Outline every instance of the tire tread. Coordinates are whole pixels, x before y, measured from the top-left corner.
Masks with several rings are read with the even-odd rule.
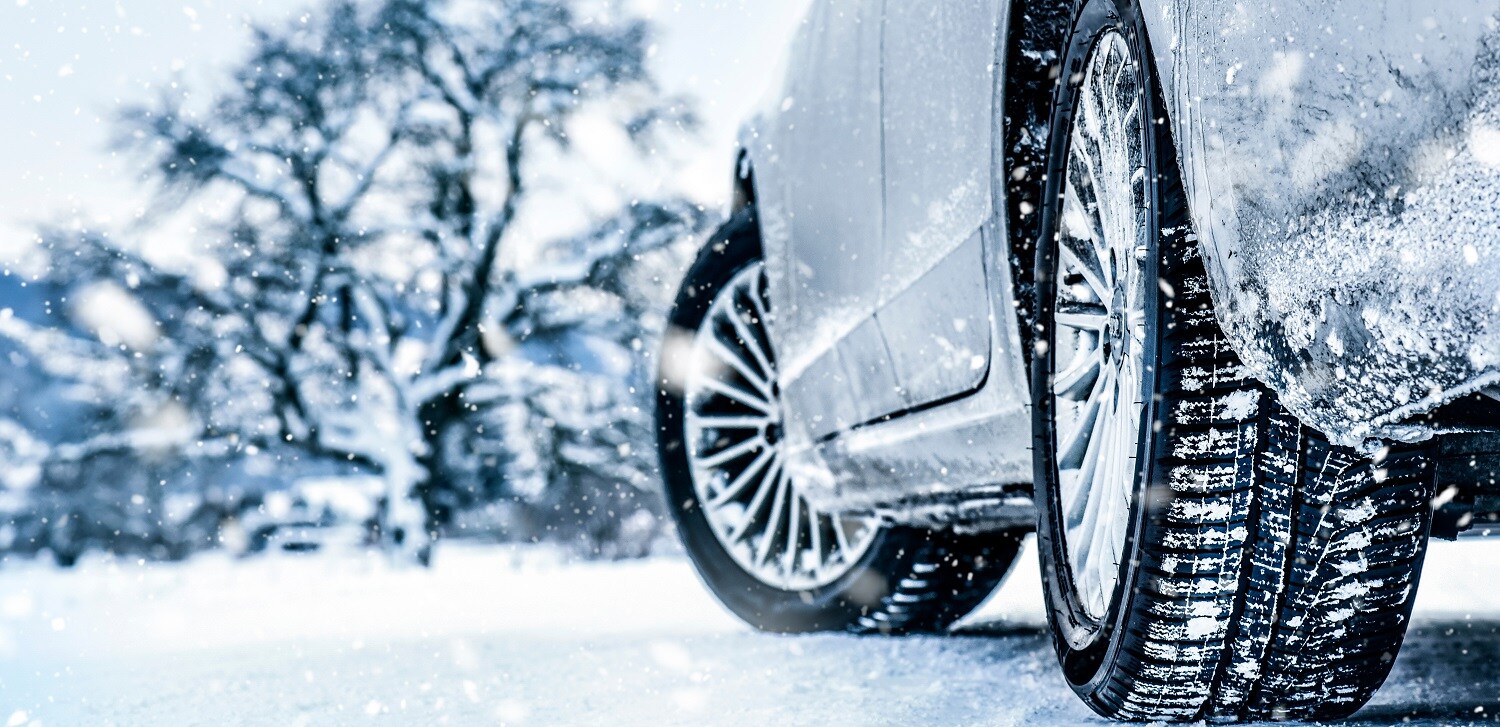
[[[1096,694],[1103,711],[1119,718],[1138,720],[1332,719],[1348,716],[1365,703],[1385,679],[1403,638],[1426,539],[1430,467],[1420,449],[1394,450],[1378,466],[1355,451],[1330,445],[1320,433],[1303,426],[1276,402],[1275,395],[1252,378],[1218,329],[1210,307],[1172,310],[1162,333],[1160,435],[1156,444],[1160,481],[1154,483],[1141,557],[1144,582],[1132,605],[1111,685]],[[1163,276],[1171,290],[1207,291],[1206,274],[1192,237],[1170,228],[1163,231]]]

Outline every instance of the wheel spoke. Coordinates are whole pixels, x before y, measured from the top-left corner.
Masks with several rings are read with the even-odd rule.
[[[1089,447],[1095,444],[1097,427],[1100,416],[1100,404],[1091,400],[1086,404],[1068,437],[1061,442],[1057,452],[1058,464],[1060,468],[1073,470],[1082,468],[1089,453]]]
[[[763,478],[757,481],[756,476],[762,469],[773,464],[776,457],[775,450],[767,448],[763,450],[720,492],[709,501],[709,507],[714,508],[719,508],[740,496],[748,486],[757,482],[764,482]]]
[[[701,458],[696,463],[700,468],[709,469],[714,469],[760,448],[768,448],[769,444],[763,435],[756,435],[733,445]]]
[[[772,397],[771,387],[759,372],[752,370],[750,365],[730,350],[716,336],[710,335],[707,339],[707,348],[718,358],[728,364],[736,371],[759,392],[760,396],[768,400]]]
[[[1060,304],[1055,314],[1055,320],[1060,325],[1079,330],[1088,331],[1102,331],[1106,326],[1109,320],[1109,313],[1103,305],[1083,303]]]
[[[1084,201],[1081,192],[1070,179],[1065,191],[1062,222],[1063,226],[1062,233],[1077,240],[1086,241],[1096,246],[1102,242],[1103,234],[1091,205]]]
[[[756,564],[765,564],[769,557],[781,524],[782,514],[785,507],[785,500],[788,480],[783,469],[774,484],[774,495],[770,510],[770,518],[765,526],[755,558]]]
[[[1065,522],[1076,528],[1086,520],[1089,504],[1095,500],[1094,496],[1100,489],[1099,474],[1101,470],[1101,460],[1108,456],[1110,432],[1114,431],[1101,407],[1101,411],[1093,420],[1089,428],[1083,453],[1079,460],[1076,475],[1078,486],[1073,493],[1074,499],[1068,503],[1065,512]]]
[[[772,403],[763,400],[753,393],[718,379],[712,378],[704,378],[699,383],[701,387],[757,410],[769,416],[774,416],[775,412]]]
[[[801,535],[801,497],[793,492],[789,498],[789,504],[790,512],[788,520],[786,551],[783,555],[783,563],[785,570],[788,574],[794,573],[797,565]]]
[[[1073,248],[1069,243],[1076,242],[1075,238],[1064,236],[1060,241],[1059,249],[1065,268],[1082,276],[1086,283],[1101,300],[1106,300],[1111,289],[1105,283],[1105,273],[1091,253],[1081,253]],[[1086,261],[1083,254],[1088,254],[1090,259]]]
[[[851,549],[843,518],[835,516],[831,516],[835,540],[839,552],[848,553]]]
[[[1073,227],[1065,231],[1080,241],[1089,243],[1087,253],[1083,258],[1097,260],[1102,271],[1107,254],[1108,235],[1103,215],[1103,206],[1098,197],[1098,184],[1095,165],[1090,160],[1079,160],[1072,163],[1087,176],[1086,184],[1081,185],[1069,175],[1065,183],[1065,219],[1071,219]],[[1102,296],[1109,289],[1110,279],[1100,277],[1101,286],[1094,289]]]
[[[757,329],[769,344],[769,328],[767,323],[771,317],[765,300],[765,292],[764,288],[765,280],[764,272],[760,272],[751,283],[747,293],[756,316]],[[768,347],[759,349],[768,362],[767,366],[774,370],[775,358],[773,349]]]
[[[1090,486],[1085,490],[1090,496],[1078,500],[1068,515],[1068,522],[1079,531],[1085,534],[1092,534],[1102,498],[1098,496],[1107,488],[1114,455],[1116,429],[1108,412],[1104,410],[1096,421],[1097,425],[1082,467],[1079,471],[1080,481],[1088,482]],[[1086,546],[1077,554],[1080,564],[1087,564],[1090,551]]]
[[[1115,374],[1113,369],[1101,369],[1101,375],[1095,382],[1082,408],[1073,423],[1074,427],[1067,438],[1062,441],[1057,454],[1060,469],[1080,469],[1084,466],[1087,453],[1084,449],[1096,440],[1101,420],[1104,415],[1102,410],[1107,407],[1105,391],[1110,385]]]
[[[1119,567],[1117,546],[1113,543],[1118,526],[1123,524],[1126,511],[1120,508],[1120,497],[1112,488],[1103,492],[1092,507],[1093,513],[1092,521],[1084,527],[1090,544],[1084,557],[1090,561],[1089,570],[1095,574],[1096,606],[1104,606],[1111,594],[1106,592],[1106,587],[1112,590],[1115,579],[1100,577]],[[1119,447],[1123,442],[1119,431],[1114,431],[1112,439],[1115,450],[1108,465],[1115,470],[1112,474],[1116,479],[1125,473],[1119,470],[1128,470],[1128,465],[1120,456]]]
[[[700,430],[708,430],[713,429],[722,430],[763,429],[773,422],[771,418],[764,416],[699,415],[691,417],[690,425]]]
[[[804,502],[804,506],[809,513],[811,550],[814,560],[810,568],[815,574],[823,569],[825,562],[823,550],[822,531],[825,523],[826,517],[811,508],[810,504]]]
[[[1098,100],[1096,94],[1086,86],[1082,95],[1079,100],[1079,114],[1083,120],[1083,124],[1075,124],[1073,128],[1075,142],[1088,140],[1094,142],[1095,146],[1093,150],[1096,154],[1089,154],[1077,155],[1081,159],[1091,159],[1096,157],[1098,148],[1104,146],[1106,141],[1103,137],[1103,127],[1098,117]]]
[[[766,500],[776,488],[781,478],[782,467],[779,460],[773,462],[762,481],[762,485],[755,493],[750,503],[743,512],[743,517],[738,524],[731,529],[727,536],[729,543],[736,544],[754,534],[754,528],[759,522],[758,515],[764,507]]]
[[[1067,369],[1054,377],[1053,387],[1056,395],[1065,399],[1076,400],[1090,389],[1097,380],[1103,363],[1102,354],[1097,344],[1085,347],[1081,340],[1079,349],[1075,351],[1072,362]],[[1079,338],[1091,338],[1086,336]]]
[[[1139,94],[1133,94],[1130,107],[1124,113],[1124,119],[1126,120],[1125,127],[1134,126],[1134,124],[1128,121],[1140,112],[1139,99]],[[1122,127],[1121,132],[1127,129]]]
[[[761,345],[759,338],[746,324],[736,310],[726,316],[735,330],[740,342],[750,353],[767,378],[774,376],[775,370]]]

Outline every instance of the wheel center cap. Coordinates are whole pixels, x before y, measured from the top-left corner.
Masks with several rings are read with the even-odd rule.
[[[775,422],[768,425],[765,430],[764,436],[768,444],[773,447],[777,446],[782,437],[782,426],[780,422]]]
[[[1118,356],[1122,356],[1126,353],[1125,349],[1126,339],[1124,334],[1126,326],[1117,314],[1112,316],[1104,331],[1106,351],[1111,352]]]

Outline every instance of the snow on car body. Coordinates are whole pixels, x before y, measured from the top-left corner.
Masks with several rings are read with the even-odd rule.
[[[1453,399],[1500,382],[1500,83],[1500,42],[1493,0],[1447,0],[1435,3],[1374,3],[1355,0],[1304,0],[1271,4],[1210,0],[1183,2],[1156,0],[1145,12],[1195,219],[1207,255],[1220,319],[1248,365],[1305,421],[1348,445],[1373,437],[1422,438],[1432,432],[1411,419]]]

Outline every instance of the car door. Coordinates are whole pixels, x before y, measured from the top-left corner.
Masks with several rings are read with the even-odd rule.
[[[762,210],[762,229],[772,251],[782,242],[784,254],[768,256],[777,343],[790,413],[810,437],[821,437],[862,422],[875,413],[862,395],[866,389],[895,389],[890,360],[872,315],[881,302],[880,267],[883,257],[881,105],[880,86],[882,0],[815,0],[790,56],[789,69],[775,124],[778,189],[769,191],[777,201]]]
[[[990,363],[991,335],[982,230],[992,216],[992,154],[998,27],[1003,0],[943,0],[939,2],[887,2],[883,28],[883,224],[880,266],[882,305],[876,317],[891,354],[893,372],[901,387],[901,397],[882,397],[881,405],[890,411],[919,406],[972,391],[984,381]]]

